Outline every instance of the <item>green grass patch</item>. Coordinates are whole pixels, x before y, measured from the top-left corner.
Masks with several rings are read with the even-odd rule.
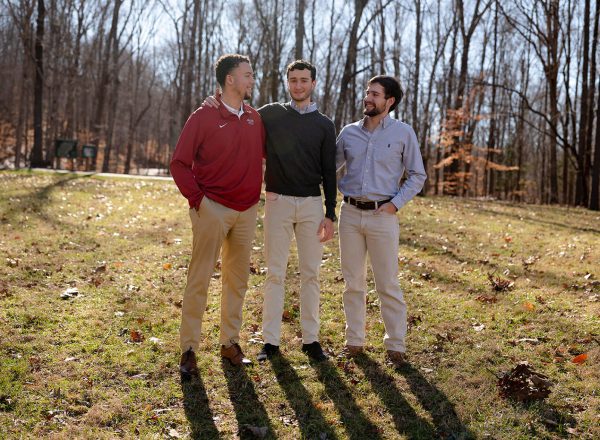
[[[251,438],[266,427],[266,438],[296,439],[565,438],[599,438],[600,384],[598,364],[600,357],[600,214],[581,209],[446,198],[418,198],[401,210],[400,279],[409,308],[408,366],[396,370],[384,361],[383,329],[372,273],[368,281],[368,341],[366,355],[351,361],[340,354],[344,344],[343,292],[337,239],[326,245],[322,268],[321,341],[331,354],[330,361],[312,365],[301,351],[296,251],[291,251],[280,359],[237,370],[221,362],[218,349],[220,278],[213,278],[199,355],[200,379],[181,384],[179,378],[178,328],[192,238],[186,203],[171,181],[116,179],[24,172],[0,172],[0,438]],[[260,349],[263,269],[262,201],[256,235],[241,343],[247,355],[254,359]],[[552,391],[545,401],[523,404],[499,397],[496,377],[523,361],[552,381]],[[489,275],[511,287],[494,291]],[[64,300],[60,294],[75,287],[78,293]],[[580,365],[571,361],[583,352],[589,357]],[[141,342],[132,341],[132,331],[144,336]]]

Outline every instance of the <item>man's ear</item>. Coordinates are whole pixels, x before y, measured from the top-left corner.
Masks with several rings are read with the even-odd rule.
[[[393,105],[394,105],[396,99],[394,98],[396,97],[389,97],[391,98],[387,98],[388,110],[389,112],[389,110],[392,106]]]

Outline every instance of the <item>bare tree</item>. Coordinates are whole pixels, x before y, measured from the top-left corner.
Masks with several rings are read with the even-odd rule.
[[[46,165],[43,155],[43,129],[42,125],[43,121],[44,69],[44,49],[43,45],[45,16],[46,12],[44,0],[37,0],[37,11],[35,41],[35,68],[34,91],[34,104],[33,108],[34,128],[34,142],[30,158],[30,167],[42,167]]]

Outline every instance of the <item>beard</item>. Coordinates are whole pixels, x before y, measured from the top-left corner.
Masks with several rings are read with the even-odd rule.
[[[294,96],[290,91],[290,95],[294,101],[301,102],[311,97],[312,91],[308,91],[303,94],[301,94]]]
[[[251,91],[246,90],[244,94],[244,98],[245,100],[247,99],[251,99]]]
[[[364,107],[363,114],[366,116],[373,117],[378,115],[384,112],[386,107],[382,106],[383,107],[377,107],[377,105],[373,103],[373,108],[369,110],[367,110],[366,103]]]

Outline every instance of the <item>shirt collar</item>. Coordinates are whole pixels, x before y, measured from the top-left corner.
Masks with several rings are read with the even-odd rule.
[[[289,106],[296,111],[301,114],[304,114],[316,111],[317,109],[317,105],[315,102],[311,102],[309,105],[302,109],[297,106],[295,102],[295,101],[291,100]]]
[[[228,111],[235,115],[239,117],[244,113],[244,104],[242,101],[240,108],[238,109],[236,109],[228,105],[223,101],[221,101],[222,103]]]
[[[380,127],[383,129],[387,128],[392,121],[391,117],[388,112],[388,114],[385,118],[381,120],[379,126],[375,128],[377,129]],[[366,130],[364,126],[365,122],[366,122],[367,116],[366,116],[359,121],[359,126],[361,129]]]

